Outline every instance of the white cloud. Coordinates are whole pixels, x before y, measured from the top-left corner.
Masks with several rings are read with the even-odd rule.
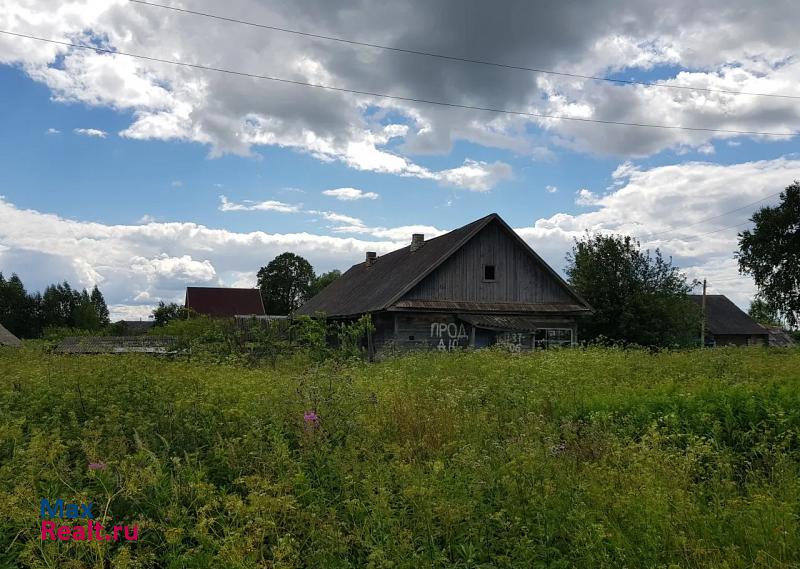
[[[328,211],[326,219],[338,224],[332,236],[298,232],[294,233],[236,232],[185,222],[153,222],[143,225],[112,225],[68,219],[34,210],[21,209],[0,197],[0,266],[14,268],[31,288],[66,279],[79,288],[99,283],[116,317],[148,313],[159,299],[180,301],[188,283],[229,285],[253,282],[253,274],[271,258],[287,250],[305,256],[317,270],[344,269],[361,260],[365,251],[374,250],[382,254],[409,243],[412,233],[423,233],[429,239],[445,231],[433,226],[372,227],[358,219]],[[752,213],[747,209],[707,221],[703,221],[771,195],[800,177],[800,158],[782,158],[773,160],[724,165],[695,162],[646,169],[623,163],[613,175],[617,185],[595,203],[595,210],[575,215],[560,213],[516,230],[557,270],[564,267],[564,255],[585,230],[628,233],[640,239],[645,248],[659,247],[692,277],[708,278],[713,291],[727,295],[744,308],[755,293],[750,279],[738,275],[733,253],[737,248],[736,229],[727,227],[746,220]]]
[[[546,192],[549,193],[555,193],[559,190],[558,189],[556,186],[552,185],[547,185],[545,188]]]
[[[348,268],[351,264],[361,261],[367,249],[385,253],[403,244],[387,238],[369,241],[351,237],[318,235],[302,232],[291,233],[239,232],[211,228],[188,222],[154,222],[143,225],[112,225],[67,219],[53,214],[19,208],[0,197],[0,266],[14,268],[29,288],[42,288],[47,284],[68,279],[73,286],[91,288],[95,283],[100,285],[115,318],[137,319],[140,315],[145,317],[159,300],[182,301],[186,286],[194,283],[233,286],[249,278],[272,258],[286,251],[293,251],[307,258],[318,271]]]
[[[307,212],[316,215],[321,215],[325,219],[332,222],[348,224],[354,226],[363,226],[363,221],[357,218],[333,212],[328,212],[312,210]]]
[[[462,166],[437,173],[436,178],[440,180],[443,184],[482,192],[490,190],[501,181],[508,180],[513,177],[511,165],[498,161],[489,164],[485,162],[471,160],[467,159]]]
[[[375,200],[379,198],[379,194],[372,192],[365,192],[359,189],[346,187],[347,188],[341,188],[326,190],[322,192],[323,195],[330,196],[342,201],[349,201],[365,199]]]
[[[137,223],[141,224],[145,224],[152,223],[156,221],[155,217],[149,214],[144,215],[138,219]]]
[[[46,134],[51,135],[60,134],[61,132],[60,130],[51,127],[46,130]]]
[[[278,146],[341,162],[355,169],[422,178],[482,191],[491,178],[468,175],[463,166],[433,173],[401,154],[448,153],[459,140],[539,158],[553,154],[548,146],[561,145],[593,153],[641,156],[684,147],[707,149],[710,140],[739,138],[720,133],[649,129],[508,116],[321,90],[202,71],[4,36],[0,41],[0,63],[14,64],[50,88],[55,100],[113,108],[134,117],[121,134],[130,138],[181,140],[209,145],[212,157],[225,153],[248,155],[256,144]],[[792,100],[586,81],[414,57],[303,38],[173,13],[120,0],[64,0],[55,4],[41,0],[10,4],[0,16],[3,29],[66,41],[98,42],[112,49],[152,55],[152,46],[171,59],[249,72],[268,68],[273,76],[468,105],[610,120],[791,133],[800,119],[800,109]],[[506,11],[476,0],[443,0],[444,4],[424,2],[380,3],[352,18],[358,4],[316,3],[311,28],[322,29],[332,21],[341,36],[364,38],[436,52],[485,54],[485,58],[524,63],[535,52],[537,66],[593,75],[660,69],[670,71],[660,84],[800,95],[800,61],[796,57],[796,30],[790,26],[800,15],[797,2],[782,2],[766,10],[746,0],[710,0],[701,5],[684,0],[664,4],[655,0],[604,0],[575,10],[568,4],[523,4]],[[254,0],[225,5],[227,15],[289,27],[307,19],[308,7],[288,2],[268,6]],[[460,10],[474,15],[466,21],[455,21],[450,15]],[[213,11],[211,0],[197,0],[195,9]]]
[[[151,319],[154,306],[145,305],[108,304],[110,315],[112,321],[124,320],[131,321],[147,321]]]
[[[281,213],[296,213],[300,211],[300,206],[273,200],[269,200],[258,202],[250,200],[244,200],[240,203],[230,202],[225,195],[220,195],[220,202],[219,210],[224,212],[243,211],[273,211]]]
[[[182,180],[173,180],[171,183],[171,187],[176,188],[180,188],[184,185]]]
[[[91,128],[76,128],[72,131],[78,135],[99,138],[106,138],[108,133],[102,130]]]
[[[447,231],[432,226],[422,225],[410,225],[390,228],[382,227],[369,227],[362,224],[354,224],[356,225],[334,227],[333,231],[342,234],[362,234],[383,239],[388,239],[399,244],[404,245],[410,243],[412,234],[417,233],[425,235],[426,239],[435,237],[445,233]]]
[[[540,219],[531,227],[518,229],[528,242],[555,267],[563,266],[564,252],[570,249],[574,238],[580,238],[586,230],[629,234],[639,238],[645,248],[659,248],[668,255],[693,278],[708,278],[715,292],[727,295],[745,309],[756,290],[750,278],[739,275],[733,253],[737,248],[737,232],[747,226],[729,227],[746,221],[757,207],[777,202],[777,196],[754,206],[707,221],[702,221],[755,202],[779,191],[800,177],[800,159],[792,158],[777,159],[729,165],[694,162],[643,169],[625,163],[614,172],[615,188],[601,198],[593,200],[596,210],[576,215],[560,213],[545,219]]]
[[[576,192],[577,197],[575,201],[576,205],[586,206],[590,206],[597,205],[600,200],[595,194],[586,188],[582,188]]]
[[[196,261],[189,255],[183,255],[179,257],[170,257],[165,252],[155,257],[149,259],[138,256],[132,257],[130,267],[134,272],[144,275],[150,283],[159,280],[174,280],[186,283],[206,283],[214,281],[217,273],[209,260]]]

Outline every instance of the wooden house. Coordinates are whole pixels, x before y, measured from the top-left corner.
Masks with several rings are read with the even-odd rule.
[[[410,245],[379,257],[373,252],[367,252],[365,261],[354,266],[300,308],[296,314],[313,316],[322,313],[329,319],[347,321],[370,313],[376,329],[372,339],[372,348],[379,351],[395,348],[423,348],[445,350],[505,343],[513,350],[575,344],[578,318],[591,312],[590,306],[517,234],[495,213],[453,231],[426,241],[421,233],[413,235]]]
[[[707,338],[711,339],[715,345],[722,346],[735,345],[739,346],[754,345],[767,345],[769,337],[769,331],[754,320],[724,295],[706,295],[706,322]],[[702,304],[702,295],[689,295],[700,307]]]
[[[238,315],[249,316],[265,316],[265,310],[259,289],[207,287],[186,287],[185,306],[191,314],[197,314],[220,318],[228,317],[232,318]]]

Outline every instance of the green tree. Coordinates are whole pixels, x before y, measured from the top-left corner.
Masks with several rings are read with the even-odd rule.
[[[313,297],[330,284],[341,276],[341,271],[337,269],[318,275],[313,281],[309,293],[309,298]]]
[[[756,298],[751,302],[748,313],[754,320],[761,324],[775,326],[780,325],[780,318],[777,311],[774,307],[770,306],[768,302],[760,298]]]
[[[795,181],[780,194],[780,203],[773,207],[763,207],[753,214],[751,220],[755,225],[752,230],[745,230],[739,234],[739,250],[737,254],[740,273],[752,276],[759,290],[759,296],[783,318],[792,327],[800,326],[800,182]]]
[[[49,285],[45,290],[42,296],[41,311],[42,323],[43,327],[74,327],[74,322],[73,317],[80,295],[75,291],[73,291],[67,281],[60,284]]]
[[[71,326],[78,329],[95,331],[103,328],[103,323],[89,294],[85,288],[81,293],[76,293],[76,299],[70,315],[70,320]]]
[[[90,297],[91,302],[94,308],[98,318],[102,326],[107,326],[110,322],[109,311],[103,295],[96,284],[92,290]]]
[[[33,338],[38,336],[39,330],[38,306],[36,302],[36,297],[28,295],[20,278],[14,273],[6,280],[0,272],[0,322],[12,333],[21,338]]]
[[[185,319],[187,316],[187,309],[183,306],[174,302],[168,304],[163,301],[159,301],[157,308],[153,310],[152,315],[154,322],[154,326],[164,326],[174,320]]]
[[[258,283],[267,313],[277,315],[287,315],[294,311],[309,298],[315,276],[313,269],[309,262],[302,257],[290,252],[286,252],[279,255],[266,266],[261,268],[257,274]]]
[[[108,310],[102,295],[96,285],[90,295],[85,289],[81,292],[72,289],[66,281],[46,287],[44,294],[27,294],[21,280],[15,273],[6,280],[0,272],[0,322],[16,335],[22,338],[33,338],[40,337],[44,328],[75,328],[96,331],[108,325]]]
[[[567,273],[570,283],[594,307],[594,314],[581,323],[581,336],[585,338],[605,337],[611,340],[628,342],[648,346],[688,345],[693,343],[699,335],[699,311],[688,295],[695,283],[688,283],[685,275],[672,265],[672,261],[664,258],[658,248],[652,256],[649,251],[642,251],[639,242],[629,236],[588,234],[582,240],[575,240],[572,252],[567,255]]]

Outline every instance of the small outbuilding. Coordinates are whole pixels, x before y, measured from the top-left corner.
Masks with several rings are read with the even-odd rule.
[[[265,310],[259,289],[208,287],[186,287],[185,307],[192,313],[215,317],[256,316],[265,316]]]
[[[0,323],[0,346],[20,347],[22,344],[21,340],[19,339],[4,327]]]
[[[790,332],[785,329],[781,326],[771,325],[764,325],[769,334],[769,346],[774,347],[791,347],[795,345],[794,339]]]
[[[766,328],[759,324],[724,295],[706,295],[706,331],[717,346],[727,346],[768,345],[769,332]],[[702,307],[702,295],[690,295],[693,301]]]
[[[323,313],[330,320],[346,322],[370,314],[376,329],[370,344],[370,351],[410,348],[449,350],[470,347],[479,348],[502,342],[514,351],[551,346],[569,346],[576,342],[578,318],[591,313],[589,304],[574,290],[497,214],[490,215],[428,241],[420,234],[414,234],[409,245],[379,257],[375,252],[366,252],[365,261],[355,265],[302,306],[296,314],[312,316]]]

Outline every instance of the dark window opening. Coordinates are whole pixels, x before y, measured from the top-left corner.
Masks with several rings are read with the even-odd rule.
[[[413,335],[411,335],[407,338],[411,341],[415,340],[415,336]]]
[[[484,265],[484,280],[489,281],[494,281],[495,279],[495,266],[493,265]]]
[[[573,345],[573,329],[558,328],[548,329],[541,328],[536,330],[535,334],[534,343],[534,348],[545,348],[557,346],[569,346]]]

